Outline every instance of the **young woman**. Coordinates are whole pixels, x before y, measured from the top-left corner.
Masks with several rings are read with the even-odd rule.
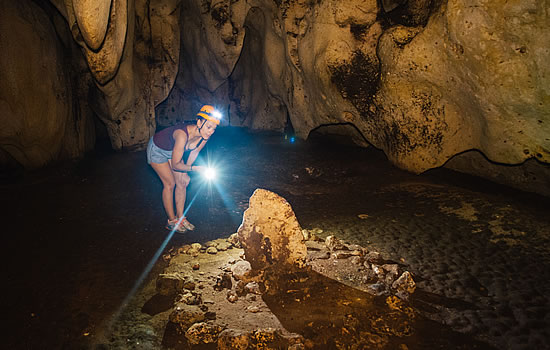
[[[183,216],[186,197],[186,191],[190,178],[187,172],[192,171],[200,172],[205,171],[205,167],[193,165],[198,155],[214,132],[220,123],[221,116],[212,105],[204,105],[197,114],[197,122],[183,122],[167,128],[157,133],[150,139],[147,150],[147,160],[160,178],[163,184],[162,199],[165,211],[168,217],[166,229],[175,230],[182,233],[188,230],[193,230],[194,226]],[[174,198],[176,207],[174,212]]]

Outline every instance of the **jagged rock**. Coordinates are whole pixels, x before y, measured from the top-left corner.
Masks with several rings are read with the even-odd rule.
[[[353,256],[362,256],[363,254],[363,250],[359,249],[355,250],[351,250],[350,253]]]
[[[260,287],[260,285],[256,282],[250,282],[246,284],[244,288],[247,293],[258,294],[258,295],[262,294]]]
[[[396,291],[396,295],[400,298],[406,300],[408,299],[408,296],[414,292],[416,288],[416,285],[411,275],[408,271],[405,271],[398,279],[393,282],[392,286]]]
[[[202,300],[201,295],[197,293],[189,292],[185,292],[187,293],[183,293],[180,297],[179,302],[182,302],[188,305],[197,305],[201,304]]]
[[[156,288],[158,293],[166,296],[175,295],[181,292],[185,289],[192,290],[195,288],[195,282],[192,276],[187,275],[182,273],[175,272],[171,273],[160,274],[157,279],[156,284]]]
[[[275,268],[281,270],[304,267],[307,254],[307,249],[303,241],[302,230],[289,203],[283,198],[272,192],[257,188],[249,200],[250,206],[244,213],[243,222],[238,231],[239,239],[243,247],[246,259],[250,264],[253,270],[261,271],[267,268]]]
[[[227,292],[227,294],[226,298],[229,302],[234,303],[238,300],[238,296],[235,291],[231,290]]]
[[[238,280],[243,280],[243,281],[247,280],[251,272],[251,266],[249,262],[245,260],[241,260],[229,267],[231,272],[232,272],[234,278]]]
[[[231,289],[232,287],[232,282],[231,275],[228,273],[222,273],[221,275],[217,276],[216,281],[214,288],[215,290],[220,291],[224,289]]]
[[[250,337],[248,333],[232,329],[226,329],[219,334],[217,346],[219,350],[245,350],[249,348],[250,342]]]
[[[386,282],[390,286],[399,274],[399,266],[396,264],[385,264],[381,266],[381,269],[383,269],[386,281]]]
[[[369,283],[376,282],[378,279],[376,274],[371,268],[366,265],[368,263],[365,263],[365,267],[368,267],[363,271],[363,275],[362,279],[363,283]]]
[[[244,281],[240,280],[236,282],[235,288],[235,292],[239,297],[247,294],[247,292],[245,288],[246,287],[246,283]]]
[[[189,340],[190,343],[195,345],[202,344],[209,344],[217,342],[219,333],[222,331],[222,327],[212,323],[208,322],[198,322],[189,327],[185,333],[185,337]]]
[[[331,236],[327,236],[325,240],[325,244],[328,249],[332,251],[337,250],[348,250],[347,246],[335,236],[329,235]]]
[[[234,246],[238,248],[241,248],[241,244],[239,240],[238,233],[233,233],[235,234],[231,234],[229,238],[228,237],[227,242]]]
[[[199,306],[193,305],[187,305],[184,303],[177,303],[175,307],[169,316],[169,321],[178,325],[182,331],[186,331],[190,326],[197,322],[204,321],[206,318],[205,313]]]

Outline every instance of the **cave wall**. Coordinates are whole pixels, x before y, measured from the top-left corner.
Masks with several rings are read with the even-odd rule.
[[[179,32],[180,0],[96,0],[51,0],[65,19],[72,33],[74,41],[79,45],[94,79],[94,89],[89,98],[90,104],[99,117],[106,124],[113,149],[124,150],[142,149],[154,132],[156,125],[154,108],[165,99],[174,83],[178,69],[180,42]]]
[[[38,168],[59,159],[73,158],[92,148],[95,141],[93,116],[83,96],[87,94],[90,77],[83,60],[72,60],[67,58],[73,53],[78,54],[66,29],[60,23],[60,17],[50,16],[45,9],[30,1],[20,1],[16,2],[1,0],[0,5],[0,83],[0,163],[3,167],[15,167]]]
[[[2,124],[0,135],[0,162],[2,168],[20,166],[27,168],[39,167],[58,160],[77,157],[93,147],[95,142],[94,118],[99,118],[105,126],[114,149],[142,149],[156,129],[155,107],[165,99],[173,85],[179,68],[180,32],[180,0],[97,0],[53,0],[49,2],[25,0],[18,2],[2,0],[0,18],[0,117]]]
[[[384,151],[389,160],[401,168],[417,173],[445,165],[458,154],[463,159],[478,152],[499,171],[493,179],[503,182],[510,169],[534,158],[529,167],[539,167],[541,175],[531,189],[550,194],[550,185],[547,181],[550,141],[550,54],[547,39],[550,35],[549,5],[545,1],[471,1],[466,3],[452,0],[382,1],[369,0],[325,1],[290,0],[268,1],[225,0],[221,1],[191,0],[187,12],[195,22],[181,32],[185,60],[172,95],[162,106],[166,124],[183,110],[168,107],[176,101],[189,114],[200,100],[215,101],[225,111],[229,124],[258,129],[283,130],[288,116],[298,137],[306,138],[313,129],[329,125],[353,125],[352,131],[358,130],[367,142]],[[489,177],[476,162],[456,161],[449,163],[451,168]],[[517,185],[518,177],[511,176],[508,184]],[[207,28],[207,34],[198,39],[200,30]]]

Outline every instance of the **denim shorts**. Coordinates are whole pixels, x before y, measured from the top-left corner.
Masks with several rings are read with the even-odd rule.
[[[167,162],[172,156],[172,151],[169,151],[162,149],[155,145],[153,141],[153,137],[152,136],[148,144],[147,151],[147,160],[148,164],[155,163],[159,164]]]

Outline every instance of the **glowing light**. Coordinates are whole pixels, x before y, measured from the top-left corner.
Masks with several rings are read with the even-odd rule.
[[[222,119],[222,115],[219,111],[215,110],[212,113],[212,114],[216,119],[220,120]]]
[[[203,175],[207,180],[211,181],[215,179],[216,177],[216,169],[212,167],[209,167],[205,169],[207,170],[203,173]]]
[[[294,143],[295,141],[295,137],[291,137],[290,140],[291,143]]]

